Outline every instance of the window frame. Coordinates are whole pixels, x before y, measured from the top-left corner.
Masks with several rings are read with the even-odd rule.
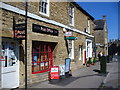
[[[74,59],[74,40],[69,40],[69,57],[70,59]],[[71,46],[70,47],[70,45],[71,45]]]
[[[79,60],[82,60],[82,47],[83,46],[79,45]]]
[[[39,13],[42,15],[49,17],[49,15],[50,5],[49,0],[46,0],[47,2],[46,2],[47,4],[46,9],[46,13],[45,13],[41,11],[41,7],[46,8],[41,5],[43,1],[45,3],[44,1],[45,1],[45,0],[41,0],[40,0],[39,5]]]
[[[36,45],[37,49],[35,50],[39,50],[35,52],[34,50],[35,48],[33,47],[36,47],[32,45],[32,74],[42,73],[45,72],[50,71],[50,69],[53,65],[53,58],[52,45],[49,43],[34,41],[33,40],[32,44],[39,44],[37,47]],[[37,61],[36,59],[36,63],[34,58],[36,58],[33,56],[37,56],[37,55],[34,54],[38,54],[38,55]],[[37,71],[35,71],[35,66],[34,68],[35,64],[37,68]],[[41,51],[42,49],[41,50],[42,46],[43,44],[43,52]],[[46,46],[48,49],[48,51],[46,51]],[[41,63],[43,65],[44,62],[44,66],[42,66],[41,67]],[[45,68],[43,70],[40,68]],[[48,63],[47,67],[46,64],[46,63]],[[48,54],[48,58],[47,60],[47,56]],[[42,61],[41,58],[43,58],[43,59]],[[42,56],[43,54],[43,57]]]
[[[74,26],[74,6],[70,4],[69,7],[69,25]],[[72,12],[72,13],[71,14],[71,12]]]
[[[86,58],[91,58],[92,56],[92,40],[88,39],[86,39]],[[88,49],[89,49],[89,50],[88,51]]]

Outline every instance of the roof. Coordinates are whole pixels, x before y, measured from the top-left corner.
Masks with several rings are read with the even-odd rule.
[[[75,2],[70,2],[72,3],[83,13],[88,16],[91,20],[94,20],[94,17],[93,17],[81,7]]]
[[[94,31],[95,30],[103,30],[104,28],[104,20],[100,19],[102,20],[96,20],[94,21],[95,25]]]

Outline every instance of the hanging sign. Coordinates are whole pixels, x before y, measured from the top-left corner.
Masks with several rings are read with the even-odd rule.
[[[72,32],[65,32],[65,36],[72,36]]]
[[[76,37],[66,37],[63,39],[68,40],[76,40],[78,38]]]
[[[21,23],[23,24],[14,24],[13,28],[14,30],[14,38],[19,39],[25,39],[25,23]]]

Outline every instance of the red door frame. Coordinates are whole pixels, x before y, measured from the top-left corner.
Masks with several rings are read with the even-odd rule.
[[[84,51],[84,64],[86,64],[86,51]]]

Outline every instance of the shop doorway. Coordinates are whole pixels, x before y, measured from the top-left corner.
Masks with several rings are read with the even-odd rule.
[[[1,63],[1,70],[2,88],[15,88],[19,86],[19,58],[18,60],[19,52],[18,54],[19,50],[19,45],[17,41],[11,40],[10,39],[8,40],[4,39],[6,40],[3,40],[2,44],[2,48]]]

